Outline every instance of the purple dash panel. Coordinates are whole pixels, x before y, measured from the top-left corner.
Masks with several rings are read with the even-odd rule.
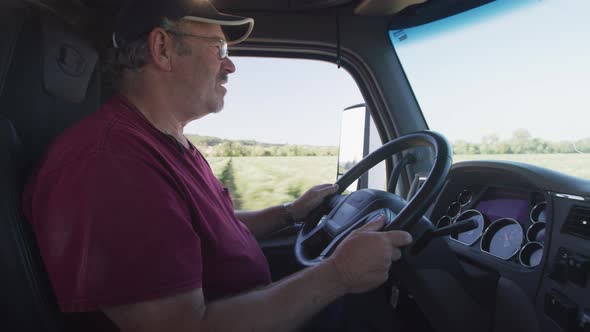
[[[489,189],[479,201],[475,208],[488,217],[491,223],[500,218],[512,218],[518,221],[522,224],[526,223],[529,219],[529,214],[530,210],[529,203],[529,197],[527,193],[523,192],[501,189]]]

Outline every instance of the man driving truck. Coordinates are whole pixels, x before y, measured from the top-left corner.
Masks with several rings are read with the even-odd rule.
[[[401,231],[379,232],[385,221],[381,216],[351,233],[328,260],[271,284],[269,267],[256,240],[302,219],[338,190],[336,185],[318,185],[291,203],[256,211],[234,211],[230,194],[214,176],[206,160],[183,134],[183,129],[189,122],[222,110],[228,77],[236,70],[226,48],[247,38],[254,25],[253,19],[219,13],[207,0],[131,0],[121,11],[112,38],[114,49],[108,62],[116,81],[116,94],[96,112],[66,131],[54,141],[31,178],[24,193],[24,212],[32,224],[59,305],[71,329],[114,331],[288,331],[297,329],[323,308],[343,295],[368,291],[382,284],[388,277],[391,262],[401,258],[400,247],[413,241],[409,234]]]

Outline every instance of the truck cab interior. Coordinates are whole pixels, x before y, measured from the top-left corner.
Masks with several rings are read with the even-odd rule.
[[[366,199],[396,194],[397,203],[420,196],[420,190],[429,191],[426,202],[412,204],[420,212],[403,216],[412,222],[410,229],[416,239],[431,236],[422,249],[407,248],[402,261],[393,266],[390,281],[379,290],[388,300],[371,302],[372,297],[359,298],[365,308],[380,313],[379,306],[394,306],[410,330],[499,332],[504,331],[590,331],[590,292],[588,286],[590,263],[590,181],[528,163],[501,161],[467,161],[440,166],[433,149],[415,148],[424,144],[410,145],[385,156],[387,177],[398,181],[386,191],[361,191]],[[20,212],[20,197],[26,177],[52,140],[61,132],[96,110],[114,93],[109,73],[101,70],[101,64],[110,45],[111,29],[122,0],[7,0],[0,3],[0,154],[0,281],[0,329],[7,331],[63,331],[61,317],[30,227]],[[382,144],[430,129],[406,73],[392,44],[390,32],[424,25],[489,5],[489,0],[218,0],[213,2],[220,11],[252,17],[257,21],[249,40],[229,48],[232,57],[265,57],[321,60],[343,68],[353,77],[361,92]],[[277,279],[302,268],[302,258],[297,256],[297,233],[285,232],[261,244]],[[474,224],[468,231],[455,231],[444,236],[432,236],[435,231],[464,221]],[[413,163],[397,167],[409,153],[406,148],[413,151]],[[437,177],[436,185],[428,186],[428,175]],[[439,157],[453,153],[439,148]],[[392,300],[394,286],[399,299]],[[384,206],[371,206],[369,213]]]

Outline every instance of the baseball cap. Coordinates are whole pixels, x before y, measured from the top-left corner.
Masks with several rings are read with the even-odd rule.
[[[181,19],[189,21],[216,24],[220,25],[225,35],[229,45],[236,44],[246,39],[250,34],[254,25],[254,21],[252,18],[230,15],[221,13],[207,0],[129,0],[122,8],[119,14],[117,23],[112,37],[113,47],[118,48],[128,43],[135,41],[143,35],[151,32],[153,28],[160,26],[165,18],[175,21]]]

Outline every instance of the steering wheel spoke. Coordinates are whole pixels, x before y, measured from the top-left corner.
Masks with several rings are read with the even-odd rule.
[[[308,233],[303,235],[302,234],[301,240],[303,244],[313,238],[316,237],[324,235],[329,236],[329,232],[326,232],[325,225],[325,219],[328,216],[324,216],[320,221],[317,226]]]

